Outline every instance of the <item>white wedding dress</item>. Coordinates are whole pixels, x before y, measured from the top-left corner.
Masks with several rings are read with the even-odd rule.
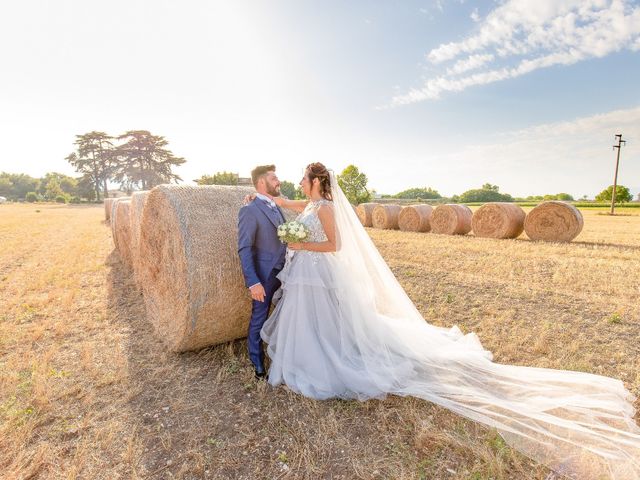
[[[457,327],[446,329],[428,324],[412,303],[376,249],[332,175],[331,179],[334,201],[310,202],[297,219],[309,228],[312,242],[326,241],[326,237],[316,211],[324,203],[334,210],[338,248],[334,254],[295,250],[279,275],[284,293],[261,331],[271,362],[268,382],[273,385],[285,384],[294,391],[315,399],[339,398],[364,400],[383,397],[388,394],[409,395],[430,401],[466,417],[496,428],[511,446],[559,473],[575,479],[597,479],[604,478],[640,480],[640,429],[634,421],[633,397],[619,380],[589,373],[496,364],[473,332],[464,336]]]

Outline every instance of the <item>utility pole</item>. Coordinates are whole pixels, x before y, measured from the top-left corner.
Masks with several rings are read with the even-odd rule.
[[[614,177],[614,181],[612,195],[610,215],[614,215],[614,209],[616,194],[617,180],[619,164],[620,154],[621,147],[627,142],[622,139],[622,134],[616,134],[615,137],[618,141],[618,144],[613,146],[614,149],[617,149],[616,164]]]

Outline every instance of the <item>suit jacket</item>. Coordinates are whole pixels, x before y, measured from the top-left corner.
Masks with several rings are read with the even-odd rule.
[[[286,247],[279,239],[277,235],[277,228],[284,220],[284,216],[281,211],[274,210],[259,199],[256,199],[249,204],[242,207],[239,212],[238,223],[238,251],[247,288],[260,282],[264,285],[269,275],[274,268],[282,268],[284,262]]]

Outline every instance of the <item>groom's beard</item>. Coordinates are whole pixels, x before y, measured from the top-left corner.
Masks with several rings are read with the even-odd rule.
[[[280,196],[280,192],[279,187],[274,187],[270,185],[267,185],[267,192],[270,196],[275,197],[276,197]]]

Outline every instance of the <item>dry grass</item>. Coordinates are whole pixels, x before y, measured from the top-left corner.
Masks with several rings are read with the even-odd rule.
[[[153,478],[430,479],[545,479],[549,472],[510,450],[493,432],[418,399],[392,397],[382,401],[314,401],[254,381],[242,341],[181,355],[167,353],[146,320],[141,295],[114,251],[102,206],[4,205],[0,207],[0,399],[0,477],[5,478]],[[619,377],[634,394],[640,394],[639,346],[640,292],[636,279],[640,260],[640,216],[607,216],[585,211],[585,229],[572,244],[533,243],[527,240],[498,240],[370,229],[369,233],[424,316],[432,323],[476,331],[499,362],[582,370]]]

